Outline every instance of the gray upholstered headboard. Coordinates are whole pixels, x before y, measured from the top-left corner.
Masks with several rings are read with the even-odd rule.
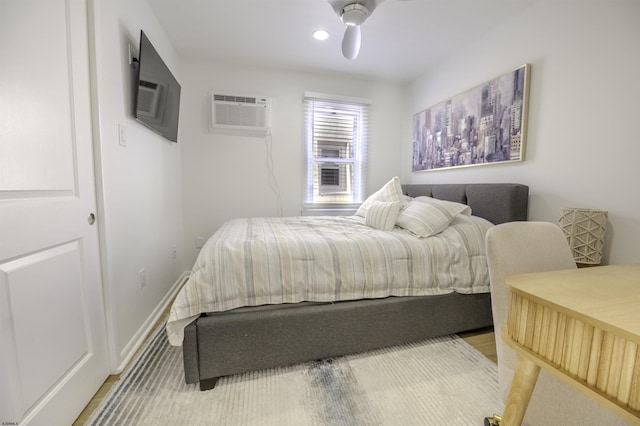
[[[412,184],[402,185],[404,193],[412,197],[425,196],[466,204],[470,206],[474,215],[484,218],[495,224],[507,222],[527,220],[528,214],[528,186],[520,184],[504,183],[478,183],[476,184]]]

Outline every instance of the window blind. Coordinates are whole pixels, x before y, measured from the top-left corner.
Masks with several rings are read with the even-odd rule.
[[[305,206],[327,206],[338,205],[342,207],[362,203],[365,190],[369,104],[367,100],[351,100],[338,97],[332,98],[304,95],[304,119],[306,154],[306,175]]]

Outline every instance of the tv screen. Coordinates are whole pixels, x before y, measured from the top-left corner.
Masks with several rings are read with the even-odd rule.
[[[179,116],[179,108],[181,87],[142,30],[140,36],[140,45],[138,57],[138,83],[136,99],[136,119],[172,142],[177,142],[177,136]]]

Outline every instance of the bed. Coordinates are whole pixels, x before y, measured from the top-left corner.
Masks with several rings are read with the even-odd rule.
[[[250,291],[211,290],[218,300],[192,303],[192,299],[199,298],[207,291],[196,287],[201,261],[199,256],[191,276],[174,302],[167,327],[170,342],[175,345],[182,344],[185,379],[187,383],[199,383],[201,391],[212,389],[219,377],[366,351],[410,342],[432,337],[492,326],[488,273],[473,265],[485,260],[475,252],[472,259],[434,272],[421,272],[419,267],[424,261],[411,263],[410,285],[394,286],[404,273],[396,260],[385,274],[371,274],[371,260],[361,272],[378,282],[378,290],[364,290],[355,284],[357,273],[348,273],[344,264],[338,273],[316,267],[308,269],[305,281],[316,284],[326,272],[337,283],[327,291],[304,290],[286,298],[269,294],[261,283],[247,278],[248,274],[278,282],[281,277],[279,272],[259,261],[242,261],[251,265],[243,273],[242,281],[252,282]],[[403,209],[415,197],[427,197],[469,206],[473,216],[468,216],[469,209],[460,213],[447,229],[423,241],[432,240],[443,246],[442,238],[461,232],[454,224],[462,228],[484,229],[494,224],[527,219],[528,203],[528,187],[519,183],[403,185]],[[256,233],[258,241],[251,246],[253,251],[260,251],[263,237],[260,230],[286,229],[294,233],[311,223],[313,228],[318,221],[332,223],[330,218],[292,218],[294,224],[278,219],[255,218],[241,221],[240,227],[230,228],[226,224],[206,243],[224,246],[234,233]],[[363,251],[393,251],[395,245],[412,254],[416,251],[408,231],[399,230],[396,225],[390,241],[383,231],[371,233],[382,239],[374,243],[379,249],[368,248]],[[353,239],[357,239],[357,229],[366,229],[371,213],[366,218],[342,217],[333,225],[335,233],[347,233],[346,229],[354,229]],[[331,243],[325,250],[335,263],[343,249]],[[425,279],[435,284],[424,291],[413,283]],[[224,280],[223,266],[205,274]],[[229,263],[227,255],[216,251],[220,266]],[[442,282],[445,275],[453,281],[451,286],[443,287]],[[280,254],[266,249],[267,257]],[[452,257],[460,257],[447,246]]]

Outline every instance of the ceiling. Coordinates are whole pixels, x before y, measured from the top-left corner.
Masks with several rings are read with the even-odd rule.
[[[341,43],[345,27],[327,0],[148,0],[175,48],[181,57],[209,58],[220,62],[253,65],[303,71],[338,72],[397,82],[410,82],[455,52],[462,46],[469,44],[511,16],[521,12],[539,0],[387,0],[378,6],[362,26],[362,45],[359,56],[354,60],[346,60],[341,53]],[[321,41],[314,40],[311,32],[321,28],[330,32],[329,40]]]

